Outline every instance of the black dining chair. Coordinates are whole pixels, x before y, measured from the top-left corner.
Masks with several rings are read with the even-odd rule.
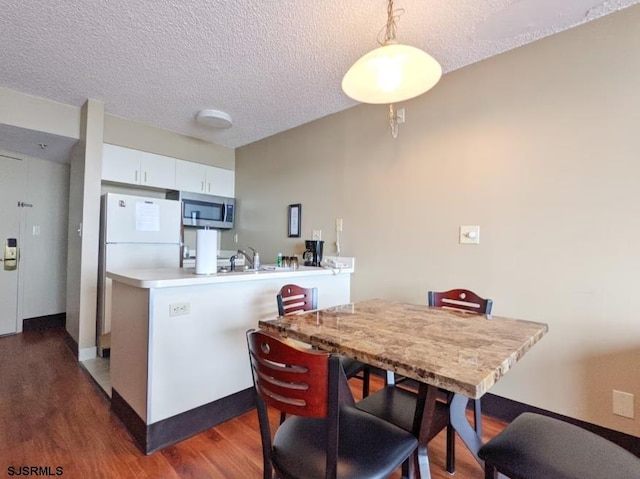
[[[372,393],[367,397],[356,403],[356,408],[380,418],[405,430],[412,433],[416,438],[421,440],[419,447],[426,449],[428,443],[445,428],[447,428],[447,449],[446,468],[452,475],[455,471],[454,452],[451,444],[455,438],[454,429],[449,430],[450,422],[449,411],[450,401],[437,399],[428,431],[421,431],[422,416],[426,399],[426,391],[424,387],[417,390],[399,385],[395,381],[393,372],[388,371],[385,387]],[[428,465],[420,465],[420,470],[424,468],[428,470]],[[426,452],[421,457],[426,460]]]
[[[248,347],[254,383],[263,453],[264,479],[272,479],[274,471],[277,478],[298,479],[386,478],[405,463],[409,478],[415,478],[414,457],[417,441],[413,435],[380,419],[355,408],[353,398],[338,357],[329,353],[302,347],[291,341],[270,333],[255,330],[247,332]],[[267,408],[275,408],[288,416],[272,435]]]
[[[431,307],[437,307],[476,314],[482,314],[489,317],[492,311],[493,301],[489,299],[482,298],[472,291],[464,289],[454,289],[442,292],[428,291],[428,305]],[[481,399],[474,399],[474,427],[478,435],[482,436],[482,424]]]
[[[498,479],[499,473],[513,479],[599,479],[608,478],[631,479],[640,478],[640,458],[610,441],[585,429],[557,419],[533,413],[523,413],[514,420],[502,431],[479,449],[478,456],[485,462],[485,479]]]
[[[282,316],[317,309],[318,299],[317,288],[306,288],[293,284],[287,284],[281,288],[277,296],[278,315]],[[348,379],[355,378],[362,381],[362,394],[364,398],[369,394],[370,378],[370,366],[347,356],[340,356],[341,364]]]
[[[422,400],[419,396],[419,392],[407,384],[406,378],[399,376],[388,370],[385,387],[357,403],[356,407],[377,416],[414,433],[418,438],[422,433],[419,429]],[[439,390],[434,417],[429,431],[422,432],[423,443],[419,447],[425,447],[442,429],[446,428],[446,470],[451,474],[455,474],[455,431],[449,419],[449,407],[454,395],[447,390]],[[489,299],[482,299],[472,292],[467,290],[458,289],[445,292],[428,292],[428,305],[469,312],[490,314],[493,302]],[[477,400],[474,411],[477,415],[474,421],[477,430],[481,434],[481,421],[480,404]]]

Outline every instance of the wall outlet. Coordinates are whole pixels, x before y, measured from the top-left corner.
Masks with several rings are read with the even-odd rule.
[[[336,231],[341,232],[343,229],[343,219],[341,218],[337,218],[336,221]]]
[[[237,244],[238,242],[238,235],[236,232],[234,235],[234,243]]]
[[[176,303],[170,304],[170,308],[169,315],[172,316],[186,315],[190,313],[190,303],[184,302],[182,303]]]
[[[312,240],[321,240],[322,235],[322,231],[320,230],[312,230]]]
[[[632,419],[634,418],[634,396],[633,394],[615,390],[613,390],[613,413],[617,415]]]

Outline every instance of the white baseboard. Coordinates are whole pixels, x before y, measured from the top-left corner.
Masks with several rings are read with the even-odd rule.
[[[92,347],[90,348],[83,348],[79,350],[78,355],[78,360],[81,362],[86,360],[93,359],[97,357],[97,349],[96,347]]]

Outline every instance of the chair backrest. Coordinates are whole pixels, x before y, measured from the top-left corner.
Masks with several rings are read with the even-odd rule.
[[[328,415],[329,393],[329,353],[311,349],[305,349],[286,339],[263,331],[249,331],[247,335],[253,378],[256,391],[266,404],[288,414],[300,416],[324,418]]]
[[[317,288],[305,288],[292,284],[287,284],[281,288],[277,296],[278,314],[282,316],[302,311],[307,311],[317,309],[318,300],[317,299]]]
[[[428,291],[428,304],[429,306],[473,312],[480,314],[490,315],[491,313],[493,302],[491,299],[486,299],[482,298],[472,291],[464,289],[455,289],[447,291],[441,292]]]
[[[305,349],[290,341],[273,334],[258,330],[246,332],[255,390],[262,445],[264,466],[264,478],[271,478],[274,466],[271,428],[267,405],[289,415],[285,423],[293,416],[302,416],[326,421],[326,437],[321,439],[326,445],[326,479],[336,478],[337,473],[339,413],[341,404],[353,405],[353,399],[338,356],[312,349]]]

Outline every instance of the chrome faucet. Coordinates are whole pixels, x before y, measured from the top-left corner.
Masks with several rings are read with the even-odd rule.
[[[250,249],[252,253],[252,257],[248,257],[250,256],[243,250],[238,249],[238,253],[242,254],[245,258],[249,264],[249,267],[253,269],[258,270],[260,267],[260,261],[259,254],[254,248],[250,247],[247,249]]]

